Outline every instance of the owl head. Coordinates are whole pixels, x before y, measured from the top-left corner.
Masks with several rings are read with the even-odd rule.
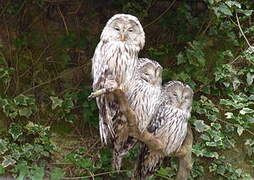
[[[171,81],[167,83],[163,86],[164,94],[165,97],[166,95],[168,99],[169,98],[171,105],[180,109],[186,112],[190,112],[193,99],[193,91],[188,85],[184,85],[182,82],[178,81]]]
[[[138,65],[139,74],[141,79],[148,83],[152,85],[159,86],[161,86],[162,80],[162,69],[161,65],[157,62],[146,58],[139,58]]]
[[[127,14],[116,14],[108,20],[108,21],[102,32],[100,39],[105,42],[118,42],[123,43],[127,45],[133,45],[137,46],[139,50],[143,48],[145,43],[145,34],[141,25],[138,19],[134,16]]]

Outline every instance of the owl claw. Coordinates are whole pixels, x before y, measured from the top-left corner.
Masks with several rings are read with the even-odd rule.
[[[118,86],[117,82],[115,80],[107,79],[104,86],[106,89],[116,89]]]
[[[88,97],[89,101],[90,100],[96,97],[93,91]]]
[[[109,87],[100,89],[96,91],[91,93],[88,97],[88,99],[91,99],[102,95],[106,93],[110,93],[117,90],[122,90],[122,88],[118,88],[117,86],[111,86]]]
[[[100,89],[96,91],[91,93],[88,97],[88,99],[90,99],[103,95],[101,94],[105,94],[108,90],[105,88],[101,89]]]

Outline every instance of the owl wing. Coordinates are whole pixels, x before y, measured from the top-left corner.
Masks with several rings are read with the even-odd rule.
[[[93,90],[97,90],[99,88],[98,85],[97,86],[99,80],[101,81],[104,77],[102,76],[105,71],[106,66],[105,68],[106,63],[103,57],[104,51],[103,53],[103,48],[100,48],[103,46],[103,42],[101,41],[100,41],[95,50],[94,57],[93,55],[92,62],[92,69],[93,85]]]
[[[164,151],[165,154],[170,154],[176,151],[178,151],[186,136],[187,132],[187,122],[189,115],[189,114],[177,108],[167,105],[164,104],[159,108],[148,128],[148,131],[152,133],[158,138],[162,140],[162,142],[166,144],[166,148]]]
[[[113,119],[115,118],[116,114],[116,113],[119,109],[115,100],[114,99],[113,95],[109,94],[107,95],[103,95],[99,97],[96,98],[97,105],[99,110],[99,128],[101,140],[103,144],[107,144],[108,143],[108,139],[113,139],[115,135],[113,125]]]
[[[113,125],[113,121],[114,117],[119,109],[119,108],[113,95],[109,94],[105,94],[96,98],[97,106],[99,110],[99,130],[102,144],[106,144],[108,143],[108,139],[113,139],[115,135]],[[105,61],[104,60],[103,62],[104,58],[101,58],[105,52],[102,51],[105,49],[100,47],[103,45],[103,41],[102,41],[97,45],[94,56],[92,59],[92,66],[93,86],[93,90],[95,91],[100,89],[105,88],[108,77],[109,79],[112,75],[112,72],[110,72],[109,68]]]
[[[157,131],[158,137],[162,136],[166,137],[165,138],[166,149],[164,151],[164,153],[168,155],[173,153],[179,151],[184,140],[186,136],[187,132],[187,128],[188,122],[187,124],[188,117],[187,113],[175,108],[174,107],[172,111],[173,115],[170,115],[170,121],[166,121],[168,122],[164,125],[165,127]],[[168,108],[169,112],[171,109],[172,108]]]
[[[167,117],[167,112],[165,110],[165,105],[164,103],[160,105],[157,111],[153,116],[151,121],[147,128],[148,132],[155,134],[156,134],[157,131],[166,123]]]
[[[147,129],[151,133],[152,133],[164,143],[166,144],[166,148],[163,153],[150,150],[146,145],[143,145],[136,167],[135,176],[142,180],[154,174],[156,170],[160,167],[160,165],[166,154],[169,154],[179,149],[185,138],[187,131],[187,118],[186,114],[182,111],[176,108],[169,106],[165,104],[161,104],[154,116],[152,120]]]

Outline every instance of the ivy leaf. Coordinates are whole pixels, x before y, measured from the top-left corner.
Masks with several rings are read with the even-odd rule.
[[[248,85],[252,85],[254,78],[254,74],[247,73],[247,79],[246,80]]]
[[[2,139],[0,139],[0,154],[3,154],[9,149],[7,148],[8,142]]]
[[[158,174],[166,176],[168,175],[168,170],[164,168],[161,167],[157,172],[158,172]]]
[[[209,136],[205,134],[201,134],[200,138],[206,141],[210,141],[210,137]]]
[[[221,129],[221,125],[218,123],[211,123],[211,126],[215,128],[217,130]]]
[[[250,95],[249,97],[249,101],[250,100],[254,101],[254,95]]]
[[[239,2],[235,1],[226,1],[225,4],[226,4],[230,7],[235,6],[239,8],[241,8],[241,4]]]
[[[19,115],[22,116],[26,116],[24,117],[29,118],[31,116],[32,112],[31,108],[27,108],[25,107],[20,109],[19,110]]]
[[[216,152],[205,152],[204,156],[207,157],[214,158],[218,159],[219,158],[219,154]]]
[[[189,74],[182,72],[180,74],[179,72],[176,76],[176,79],[186,82],[187,80],[191,79],[189,75]]]
[[[19,176],[18,176],[17,180],[23,180],[29,173],[27,164],[24,162],[17,164],[16,168],[19,172]]]
[[[58,98],[59,97],[55,97],[51,96],[50,98],[52,102],[52,107],[53,111],[56,107],[60,106],[58,107],[61,107],[63,103],[63,100]]]
[[[206,145],[210,147],[216,147],[218,145],[214,142],[206,142]]]
[[[225,15],[229,16],[233,16],[233,15],[229,7],[224,4],[220,4],[220,6],[216,8],[216,10],[224,14]]]
[[[14,98],[14,101],[16,105],[22,105],[27,106],[28,105],[26,99],[29,97],[27,97],[22,94]]]
[[[5,172],[5,170],[3,166],[1,164],[0,167],[0,175],[4,174]]]
[[[232,119],[234,116],[235,115],[231,112],[227,112],[225,113],[226,119]]]
[[[254,110],[249,108],[242,108],[244,109],[240,110],[240,114],[244,115],[250,113],[254,113]]]
[[[242,126],[238,125],[237,126],[237,132],[240,137],[242,133],[243,133],[244,129]]]
[[[233,86],[234,90],[237,90],[241,83],[239,79],[238,78],[234,78],[233,81]]]
[[[4,168],[10,166],[10,165],[14,165],[16,162],[12,157],[8,155],[9,156],[5,156],[3,157],[4,159],[2,163],[2,165]]]
[[[209,172],[212,172],[216,170],[217,168],[217,164],[213,163],[209,166]]]
[[[186,62],[186,60],[183,54],[182,53],[181,51],[177,56],[177,65],[178,65],[182,64]]]
[[[58,168],[54,168],[50,174],[51,180],[60,180],[64,177],[65,173],[61,170],[63,169]]]
[[[197,120],[194,122],[195,128],[198,132],[203,132],[208,130],[209,129],[211,128],[209,126],[205,124],[203,120]]]
[[[18,114],[16,111],[12,113],[9,113],[8,117],[9,116],[11,118],[16,118],[16,117]]]
[[[12,124],[9,130],[9,132],[14,140],[17,140],[19,136],[23,134],[22,129],[18,124]]]
[[[93,167],[93,164],[91,160],[87,158],[84,158],[80,159],[77,163],[78,166],[85,168],[89,168]]]
[[[226,170],[225,171],[225,166],[219,166],[217,170],[218,174],[224,175]]]
[[[241,9],[237,10],[241,13],[242,13],[246,16],[251,16],[253,12],[253,10],[246,10]]]
[[[250,123],[254,123],[254,117],[248,117],[248,122]]]
[[[31,179],[34,180],[43,180],[44,174],[44,168],[42,167],[35,167],[35,169],[31,170]]]
[[[214,0],[208,0],[209,4],[212,5],[214,4]]]

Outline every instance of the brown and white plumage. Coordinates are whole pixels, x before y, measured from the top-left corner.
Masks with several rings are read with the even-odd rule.
[[[144,180],[148,177],[154,174],[155,170],[159,167],[161,162],[165,156],[170,155],[179,151],[187,133],[187,121],[190,117],[192,100],[193,96],[193,91],[189,86],[185,85],[179,81],[171,81],[163,86],[162,93],[160,99],[161,104],[155,113],[152,120],[147,129],[151,133],[156,137],[162,141],[167,147],[161,152],[155,152],[151,150],[144,144],[141,150],[134,175],[136,180]]]
[[[125,14],[116,14],[108,21],[101,34],[100,41],[97,46],[92,60],[93,91],[95,91],[99,89],[104,88],[109,73],[120,86],[124,88],[129,86],[130,81],[133,75],[137,64],[138,56],[138,52],[143,48],[145,41],[145,35],[142,27],[140,23],[137,18],[131,15]],[[102,143],[107,144],[107,140],[114,138],[115,134],[113,128],[113,120],[119,110],[119,108],[112,94],[106,94],[96,98],[97,104],[99,111],[99,126],[101,139]]]
[[[137,116],[139,128],[143,132],[147,127],[153,115],[157,105],[159,105],[158,98],[160,97],[161,93],[162,73],[162,69],[161,65],[157,62],[146,58],[140,58],[138,64],[137,73],[134,74],[134,77],[131,84],[130,85],[128,90],[126,91],[130,107],[134,110]]]
[[[155,110],[158,106],[160,102],[158,100],[161,94],[161,83],[162,79],[161,75],[162,71],[162,68],[158,62],[145,58],[140,58],[137,64],[137,67],[130,84],[125,90],[129,105],[131,109],[135,112],[137,119],[137,125],[142,132],[145,128],[146,129],[151,120]],[[120,171],[122,156],[125,155],[133,146],[137,140],[133,139],[132,137],[128,137],[128,126],[125,118],[121,116],[123,114],[119,114],[118,119],[114,121],[115,130],[116,134],[114,141],[113,154],[113,168]]]

